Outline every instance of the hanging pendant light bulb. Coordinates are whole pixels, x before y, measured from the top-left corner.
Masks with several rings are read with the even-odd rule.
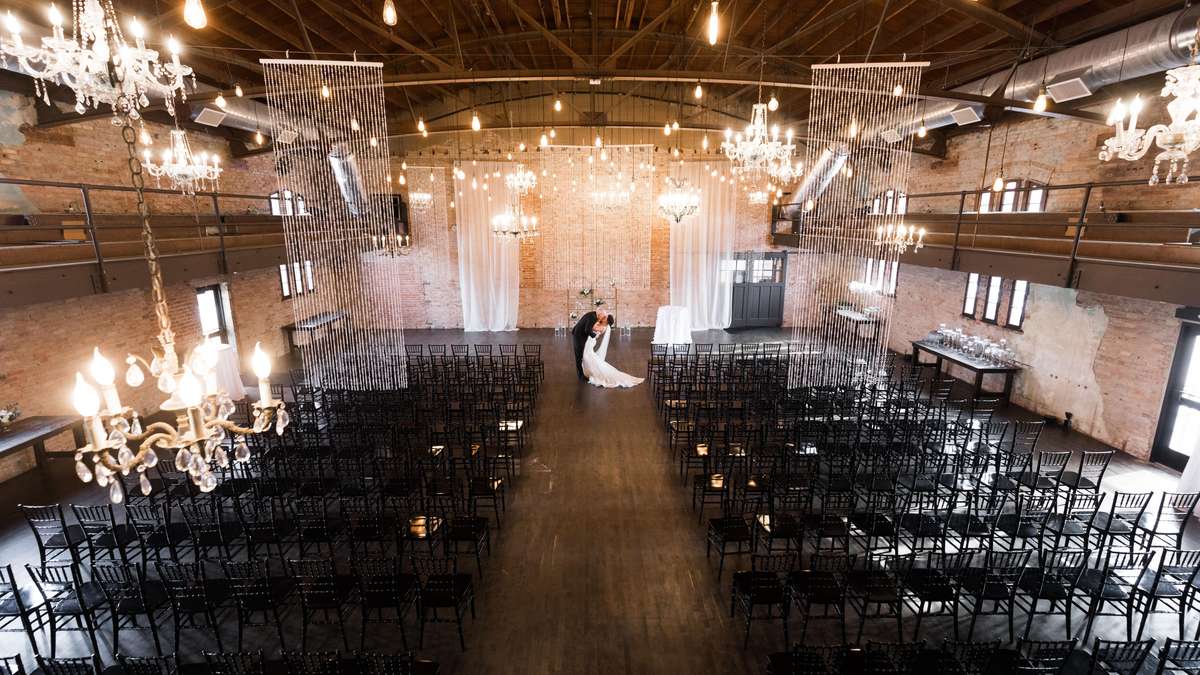
[[[549,144],[549,140],[547,134],[543,132],[539,139],[539,147],[547,147]]]
[[[324,98],[329,98],[331,95],[331,90],[327,84],[322,84],[321,89],[321,96]]]
[[[263,134],[257,129],[254,135],[254,140],[256,144],[260,146],[264,144],[265,140]]]
[[[244,96],[244,92],[240,84],[235,84],[235,88],[234,90],[235,96],[240,98]]]
[[[1033,109],[1034,111],[1039,113],[1044,112],[1047,108],[1048,103],[1046,90],[1043,86],[1039,91],[1039,93],[1034,102]]]
[[[917,131],[917,136],[920,138],[925,138],[927,135],[927,129],[923,120],[922,123],[919,127]]]
[[[472,130],[477,132],[481,130],[481,122],[476,112],[472,112],[471,126]]]
[[[351,131],[356,132],[360,131],[361,127],[358,121],[355,117],[351,117],[350,124]]]
[[[556,132],[555,128],[551,128],[549,132],[549,135],[551,139],[557,138],[556,137]]]
[[[672,122],[671,126],[673,131],[677,131],[679,128],[679,124],[677,120]]]
[[[387,26],[392,27],[396,26],[398,22],[398,16],[394,0],[385,0],[382,11],[382,17],[383,21]]]
[[[999,192],[1003,191],[1004,187],[1004,180],[1002,174],[998,174],[992,186],[992,190],[995,192]]]
[[[709,146],[709,142],[707,134],[706,133],[702,140],[702,149],[704,150],[708,150]]]
[[[711,4],[711,10],[707,24],[707,38],[710,45],[716,45],[719,34],[719,29],[718,2],[714,0]]]
[[[407,181],[406,176],[402,173],[399,177],[398,181],[400,185],[406,185]]]
[[[698,81],[693,92],[695,98],[700,100],[703,96],[703,89],[702,85]]]
[[[215,105],[222,110],[226,109],[227,103],[225,98],[219,92],[214,101]]]
[[[777,99],[774,94],[772,94],[767,104],[768,111],[774,112],[778,109],[779,103]]]
[[[671,126],[670,124],[664,124],[664,126],[663,130],[664,136],[670,136],[672,131]]]
[[[402,160],[401,167],[401,171],[406,171],[408,167],[406,161],[407,160]]]
[[[555,112],[562,112],[562,103],[560,98],[556,98],[553,104],[553,108]]]
[[[143,145],[149,145],[152,143],[152,139],[150,135],[144,127],[139,131],[139,142]]]
[[[893,90],[893,96],[898,97],[903,96],[904,92],[903,85],[898,83],[895,86]]]
[[[207,19],[205,10],[201,0],[185,0],[184,9],[184,18],[187,25],[192,28],[198,30],[205,28],[207,24]]]
[[[423,117],[419,117],[417,124],[417,130],[423,133],[426,131],[426,126]]]
[[[603,144],[602,140],[600,136],[601,135],[597,135],[594,140],[594,144],[596,148],[601,148]]]

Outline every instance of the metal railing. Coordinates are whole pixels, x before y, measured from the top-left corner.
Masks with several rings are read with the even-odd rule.
[[[1000,249],[1009,253],[1032,253],[1066,261],[1068,284],[1073,279],[1081,260],[1145,263],[1131,258],[1085,258],[1080,256],[1081,245],[1091,242],[1120,245],[1187,244],[1190,232],[1200,228],[1200,213],[1192,208],[1105,208],[1103,190],[1139,187],[1156,191],[1186,190],[1197,185],[1198,177],[1183,185],[1147,186],[1145,179],[1053,185],[1024,184],[995,193],[990,188],[966,190],[907,194],[905,222],[927,227],[927,245],[950,248],[950,269],[958,270],[963,251],[997,249],[976,246],[981,238],[1010,240],[1013,246]],[[807,215],[797,202],[772,206],[771,235],[801,235]],[[1180,236],[1172,242],[1140,240],[1136,238],[1105,239],[1102,233],[1140,228],[1179,231]],[[989,195],[989,205],[1002,205],[1005,193],[1012,193],[1015,204],[1024,205],[1033,191],[1042,191],[1042,208],[1037,211],[989,209],[981,212],[978,207],[984,195]],[[1070,235],[1069,254],[1037,252],[1035,242],[1066,241],[1066,236],[1039,236],[1032,231],[1060,223]],[[1175,219],[1156,222],[1131,222],[1121,217],[1140,214],[1177,214]],[[1011,235],[983,229],[979,226],[1026,229],[1026,234]],[[862,214],[864,219],[887,218],[885,214],[871,213],[865,205]],[[1052,216],[1064,216],[1062,221],[1050,221]]]
[[[244,200],[265,205],[265,212],[248,214],[270,218],[270,196],[230,192],[198,191],[191,195],[184,195],[176,190],[148,187],[143,190],[148,195],[160,195],[190,201],[191,212],[157,213],[152,216],[153,229],[168,233],[182,230],[189,231],[202,239],[210,237],[209,229],[215,227],[216,247],[219,269],[223,275],[229,271],[226,243],[228,231],[226,216],[234,216],[232,210],[222,210],[222,200]],[[108,292],[109,286],[101,237],[104,230],[115,230],[140,227],[135,213],[103,213],[96,211],[93,196],[97,193],[132,193],[136,190],[131,186],[111,185],[0,177],[0,184],[55,190],[78,191],[82,205],[82,212],[65,211],[46,215],[80,215],[83,219],[83,228],[91,245],[93,259],[80,264],[95,264],[101,292]],[[54,232],[58,234],[36,243],[63,241],[63,230],[73,228],[59,224],[36,224],[38,214],[10,214],[23,215],[27,221],[24,225],[0,227],[0,233]],[[131,223],[102,224],[96,221],[103,216],[130,217]],[[169,218],[193,218],[192,223],[171,223]],[[140,237],[134,236],[129,242],[140,241]],[[205,204],[204,213],[200,212],[200,204]],[[282,235],[282,224],[278,232]]]

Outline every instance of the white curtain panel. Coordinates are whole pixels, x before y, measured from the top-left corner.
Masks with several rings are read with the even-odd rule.
[[[496,237],[492,233],[491,218],[512,203],[503,175],[514,167],[511,163],[479,162],[473,166],[465,162],[461,167],[467,176],[456,184],[463,194],[457,200],[458,214],[457,235],[459,270],[464,330],[470,332],[516,330],[519,298],[519,243],[514,239]],[[470,188],[473,177],[478,183],[477,189]],[[486,182],[488,190],[482,189]]]
[[[731,319],[731,299],[732,277],[721,271],[722,261],[733,257],[736,189],[730,181],[721,181],[705,170],[702,163],[686,161],[682,167],[671,166],[668,174],[686,179],[701,190],[699,209],[696,214],[670,226],[670,301],[672,305],[687,307],[690,311],[692,330],[723,329],[729,326]],[[659,187],[663,190],[668,188],[664,180]]]

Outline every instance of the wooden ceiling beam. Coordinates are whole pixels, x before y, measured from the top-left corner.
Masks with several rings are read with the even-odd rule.
[[[570,58],[573,64],[578,67],[584,67],[588,65],[587,61],[557,36],[554,32],[547,28],[539,21],[519,6],[517,0],[507,0],[508,5],[518,17],[541,33],[557,49]]]
[[[1029,41],[1042,44],[1046,44],[1052,41],[1049,36],[1037,30],[1033,26],[1027,25],[977,0],[936,0],[940,4],[950,8],[982,24],[990,27],[1022,42]]]
[[[600,68],[608,68],[614,66],[621,55],[630,49],[669,18],[678,6],[682,4],[682,0],[671,0],[670,5],[662,12],[649,22],[641,26],[634,34],[612,50],[605,60],[600,64]]]
[[[452,66],[448,63],[418,46],[391,32],[380,27],[376,22],[369,20],[331,0],[311,0],[324,11],[330,14],[339,14],[354,23],[360,28],[383,38],[419,56],[431,65],[442,71],[452,70]]]

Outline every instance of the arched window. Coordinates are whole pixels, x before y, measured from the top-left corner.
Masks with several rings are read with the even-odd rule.
[[[281,216],[290,215],[308,215],[304,199],[301,195],[292,193],[290,190],[272,192],[269,197],[270,203],[271,215]]]
[[[878,215],[905,215],[907,208],[907,195],[903,192],[890,189],[872,199],[871,214]]]

